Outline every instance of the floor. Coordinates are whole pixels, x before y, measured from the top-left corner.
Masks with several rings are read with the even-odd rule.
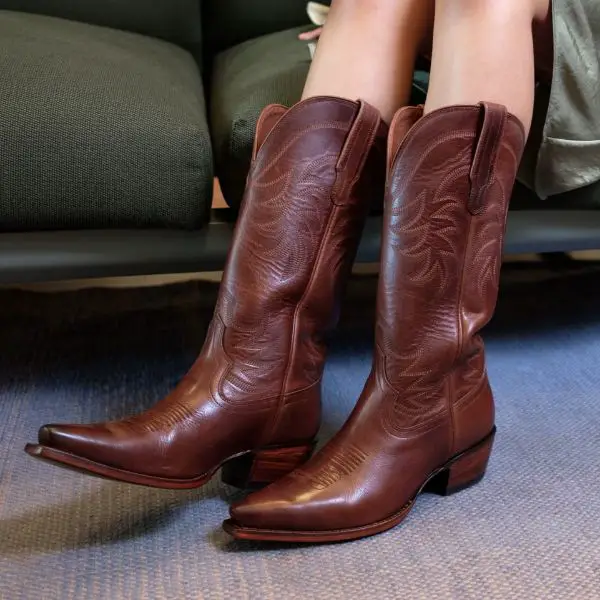
[[[497,400],[498,437],[488,475],[479,486],[447,499],[424,495],[405,524],[380,536],[348,544],[304,547],[235,543],[219,528],[228,506],[240,493],[216,480],[201,490],[190,492],[157,491],[84,477],[34,461],[21,450],[40,424],[51,421],[85,422],[115,417],[144,409],[168,391],[193,361],[206,330],[218,286],[202,281],[143,289],[93,289],[47,294],[16,290],[0,290],[0,325],[4,351],[0,356],[0,599],[5,600],[133,600],[144,599],[237,600],[444,599],[469,600],[597,600],[600,596],[600,495],[595,491],[600,477],[600,290],[596,268],[561,277],[541,267],[513,267],[505,271],[498,313],[486,333],[490,373]],[[324,383],[325,407],[322,440],[331,435],[348,413],[369,370],[375,278],[363,277],[353,280],[340,327],[335,337]]]

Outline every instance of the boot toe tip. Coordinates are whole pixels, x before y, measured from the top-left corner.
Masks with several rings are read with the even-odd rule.
[[[243,527],[260,529],[265,528],[271,528],[273,525],[272,521],[276,511],[271,507],[260,501],[249,498],[241,501],[231,506],[230,511],[230,515],[231,521]]]
[[[51,446],[54,439],[55,428],[51,425],[45,425],[39,428],[38,435],[38,442],[40,445]]]
[[[106,437],[100,435],[103,431],[96,432],[94,429],[88,426],[74,425],[59,425],[49,424],[41,427],[38,432],[38,444],[42,447],[67,452],[95,460],[95,450],[100,448],[106,444]]]
[[[245,528],[252,529],[278,531],[303,529],[307,516],[310,523],[313,511],[303,509],[308,508],[303,505],[283,496],[269,495],[262,496],[260,491],[233,505],[230,509],[231,522]]]
[[[255,522],[255,511],[250,503],[245,500],[243,500],[232,505],[229,510],[230,519],[235,522],[243,525],[250,526]]]
[[[27,454],[36,457],[44,456],[44,448],[54,448],[60,440],[56,434],[55,426],[51,425],[43,425],[38,431],[38,443],[27,443],[24,449]]]
[[[27,443],[24,448],[25,452],[31,456],[35,457],[39,457],[41,456],[43,452],[43,448],[41,445],[32,443]]]

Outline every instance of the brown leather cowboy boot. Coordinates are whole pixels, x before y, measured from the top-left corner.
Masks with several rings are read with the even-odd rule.
[[[224,528],[237,538],[302,542],[321,542],[347,540],[379,533],[399,524],[407,515],[423,489],[447,495],[478,482],[484,474],[494,439],[494,407],[485,367],[483,344],[478,333],[494,313],[507,208],[525,140],[522,124],[501,106],[482,104],[478,106],[452,106],[423,116],[420,108],[401,109],[392,124],[388,155],[390,161],[384,218],[384,243],[378,297],[375,359],[372,371],[358,404],[341,431],[306,465],[234,506]]]
[[[281,106],[266,107],[258,122],[253,161],[244,200],[211,326],[199,358],[177,388],[167,397],[142,414],[124,420],[88,425],[47,425],[39,431],[39,444],[26,446],[29,454],[98,475],[127,482],[165,488],[194,488],[206,483],[220,466],[225,465],[224,480],[239,485],[271,482],[309,458],[320,422],[320,389],[325,357],[325,335],[335,325],[343,283],[349,274],[373,193],[384,194],[386,126],[375,109],[366,104],[324,97],[306,100],[288,110]]]

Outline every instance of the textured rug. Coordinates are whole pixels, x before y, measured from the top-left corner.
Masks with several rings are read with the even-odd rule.
[[[378,537],[340,545],[297,547],[235,543],[219,527],[229,504],[239,493],[216,480],[198,492],[157,491],[84,477],[37,462],[23,454],[23,444],[34,439],[38,425],[50,421],[88,421],[124,415],[150,405],[168,390],[190,365],[202,341],[215,297],[215,286],[196,284],[146,290],[103,290],[47,295],[13,291],[0,291],[2,351],[0,358],[0,599],[5,600],[104,600],[147,599],[321,600],[364,599],[590,600],[600,598],[600,324],[598,274],[585,273],[563,279],[524,281],[522,276],[505,282],[497,316],[487,332],[489,367],[498,403],[498,438],[488,475],[479,486],[447,499],[424,495],[404,525]],[[370,367],[373,282],[361,280],[353,285],[341,327],[335,339],[325,378],[325,438],[344,421]]]

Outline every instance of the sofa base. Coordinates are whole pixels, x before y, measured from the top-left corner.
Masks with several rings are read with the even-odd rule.
[[[64,231],[0,234],[0,284],[12,284],[90,278],[219,271],[223,268],[232,236],[233,224],[228,221],[229,210],[215,210],[210,224],[200,231],[154,230],[110,230]],[[600,211],[572,211],[568,210],[534,211],[523,210],[510,213],[507,230],[505,254],[539,254],[600,249]],[[356,262],[372,263],[378,260],[381,237],[381,217],[372,217],[368,221]]]

